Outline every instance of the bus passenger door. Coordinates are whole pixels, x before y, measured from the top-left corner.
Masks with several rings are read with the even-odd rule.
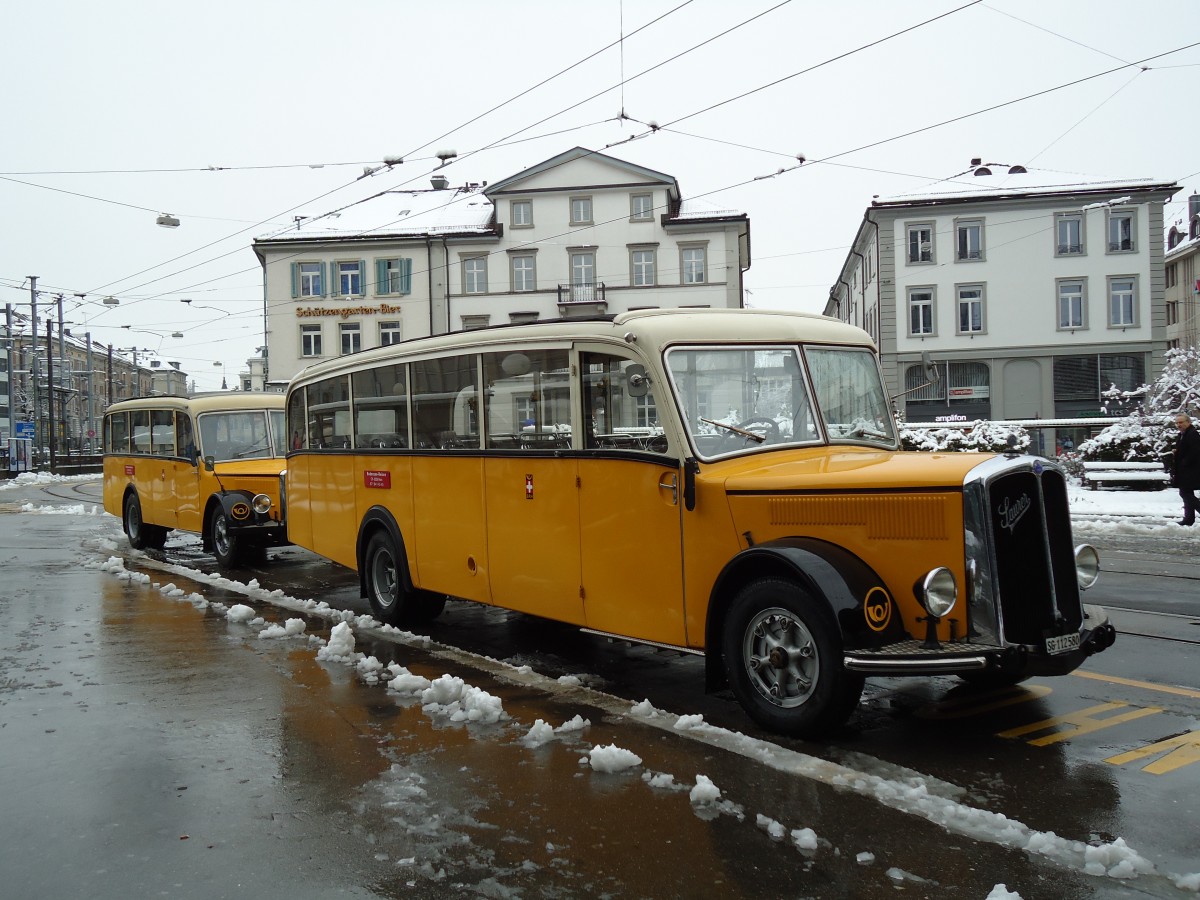
[[[174,412],[170,410],[150,410],[150,458],[148,462],[150,479],[148,504],[144,499],[143,521],[171,529],[178,527],[177,510],[175,495],[175,435]]]
[[[483,354],[484,382],[487,386],[484,477],[490,586],[495,605],[578,625],[584,625],[579,537],[578,459],[571,452],[575,412],[570,387],[568,347],[524,349]]]
[[[579,460],[582,582],[587,627],[600,631],[677,645],[687,644],[684,616],[681,541],[682,480],[678,462],[668,451],[667,438],[659,426],[653,386],[639,381],[635,360],[607,352],[579,353],[586,451]]]

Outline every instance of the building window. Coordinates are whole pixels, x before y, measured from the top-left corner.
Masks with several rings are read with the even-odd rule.
[[[1136,288],[1136,279],[1130,276],[1117,276],[1108,278],[1109,314],[1109,327],[1132,327],[1138,324]]]
[[[463,293],[468,294],[486,293],[488,289],[487,284],[487,256],[475,256],[462,259],[462,270]]]
[[[933,224],[929,223],[916,223],[907,225],[907,254],[906,259],[909,264],[925,264],[934,262]]]
[[[339,326],[341,350],[341,354],[345,355],[357,352],[362,349],[361,336],[361,326],[357,323],[341,323]]]
[[[398,344],[401,340],[401,323],[398,321],[383,321],[379,323],[379,346],[389,346],[394,344]]]
[[[337,273],[336,285],[338,294],[344,296],[358,296],[363,294],[363,273],[364,265],[362,261],[336,263]]]
[[[595,281],[595,254],[591,252],[575,252],[570,254],[571,276],[572,285],[594,287]]]
[[[318,357],[323,354],[322,343],[322,330],[320,325],[300,325],[301,339],[301,356],[306,357]]]
[[[574,197],[570,199],[570,224],[575,225],[592,224],[592,201],[591,197]]]
[[[972,284],[956,286],[958,317],[958,334],[976,334],[985,332],[985,301],[984,286],[980,284]]]
[[[681,247],[681,272],[683,284],[699,284],[707,282],[706,271],[706,247]]]
[[[380,259],[376,261],[376,294],[407,294],[411,292],[412,258],[392,258],[390,259]]]
[[[319,262],[302,262],[293,265],[293,296],[306,297],[319,297],[324,296],[323,282],[324,264]]]
[[[510,259],[512,282],[512,291],[517,292],[528,292],[536,290],[535,257],[531,255],[512,255]]]
[[[936,324],[934,287],[914,287],[908,289],[909,331],[909,336],[930,336],[936,334]]]
[[[631,279],[630,283],[634,286],[652,286],[656,285],[655,262],[656,251],[652,249],[632,249],[630,253]]]
[[[511,214],[511,226],[515,228],[525,228],[533,226],[532,207],[532,201],[528,200],[515,200],[511,202],[510,210]]]
[[[1165,277],[1166,281],[1165,286],[1167,288],[1175,287],[1177,285],[1178,281],[1177,263],[1171,263],[1165,267]]]
[[[956,220],[956,261],[979,261],[984,259],[984,248],[983,244],[984,232],[984,225],[983,220],[976,219],[972,220]]]
[[[652,219],[653,215],[653,194],[645,193],[647,194],[635,194],[631,195],[631,207],[630,216],[631,220],[643,221]]]
[[[1058,213],[1055,218],[1055,256],[1067,256],[1084,255],[1084,219],[1082,213]]]
[[[1108,236],[1108,253],[1136,252],[1135,235],[1135,214],[1133,210],[1110,210],[1108,212],[1107,230]]]
[[[1058,330],[1065,330],[1083,329],[1087,327],[1086,318],[1086,281],[1079,279],[1062,279],[1057,281],[1058,313]]]

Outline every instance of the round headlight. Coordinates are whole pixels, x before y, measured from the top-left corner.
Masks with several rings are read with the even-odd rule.
[[[1074,553],[1078,587],[1082,590],[1086,590],[1095,584],[1098,579],[1100,568],[1099,555],[1092,545],[1082,544],[1075,548]]]
[[[256,494],[252,501],[252,506],[255,512],[261,515],[268,513],[272,506],[271,498],[265,494]]]
[[[944,567],[939,567],[927,573],[922,584],[922,602],[925,608],[930,614],[939,618],[946,616],[953,608],[957,599],[957,587],[955,578],[952,572]]]

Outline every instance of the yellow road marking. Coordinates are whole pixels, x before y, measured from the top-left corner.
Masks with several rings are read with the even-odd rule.
[[[1151,756],[1162,756],[1145,767],[1141,770],[1156,775],[1169,773],[1185,766],[1200,762],[1200,731],[1193,731],[1108,758],[1104,761],[1114,765],[1121,765]]]
[[[1148,690],[1188,697],[1195,699],[1200,699],[1200,691],[1185,688],[1162,685],[1116,676],[1103,675],[1086,671],[1076,670],[1070,674],[1080,677],[1105,682],[1140,688]]]

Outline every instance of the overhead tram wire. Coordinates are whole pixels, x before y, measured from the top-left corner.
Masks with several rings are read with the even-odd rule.
[[[691,52],[733,32],[742,27],[788,4],[792,0],[784,0],[769,9],[755,15],[667,59],[636,74],[625,81],[631,81],[672,62]],[[512,138],[571,110],[612,90],[621,85],[614,85],[586,98],[536,122],[467,154],[458,156],[456,160],[461,160],[501,145]],[[86,293],[97,293],[123,281],[128,280],[161,267],[215,245],[252,229],[258,225],[252,225],[203,246],[171,259],[133,274],[93,289]],[[198,267],[207,263],[215,261],[238,251],[231,251],[182,270],[162,276],[149,282],[144,283],[127,290],[136,290],[147,285]],[[304,202],[311,203],[355,183],[360,179],[356,179],[348,185],[344,185]],[[304,204],[299,204],[272,216],[259,225],[271,220],[294,211]],[[414,176],[414,178],[401,183],[391,189],[398,189],[422,176]],[[253,270],[240,270],[237,274]],[[660,16],[655,22],[660,21],[664,16]],[[97,315],[104,315],[103,311]],[[981,0],[974,0],[975,3]],[[187,290],[187,287],[180,290]],[[204,284],[209,282],[200,282]]]
[[[186,253],[168,260],[164,262],[142,270],[124,278],[105,284],[90,291],[87,293],[96,293],[121,282],[128,280],[179,260],[213,246],[224,241],[230,239],[268,222],[278,217],[292,212],[304,205],[315,202],[337,191],[356,183],[360,179],[355,179],[355,181],[334,189],[281,212],[262,221],[249,226],[215,241],[211,242]],[[440,137],[426,143],[417,148],[413,152],[417,152],[424,147],[441,139],[468,125],[523,96],[566,72],[589,59],[613,46],[613,43],[610,44],[569,67],[544,80],[538,84],[516,95],[503,103],[498,105],[450,131]],[[638,29],[635,34],[661,21],[668,16],[690,4],[693,0],[685,0],[685,2],[660,16]],[[519,134],[541,123],[540,121],[514,134]],[[219,259],[230,254],[225,254],[215,259]],[[400,158],[402,163],[404,157]],[[790,0],[785,0],[785,2],[790,2]]]
[[[802,165],[812,166],[812,165],[828,163],[832,160],[871,148],[879,146],[899,140],[907,137],[970,118],[992,111],[1052,93],[1077,85],[1132,66],[1140,65],[1146,62],[1186,50],[1200,45],[1200,41],[1186,45],[1148,57],[1144,59],[1110,69],[1088,76],[1036,92],[1027,95],[977,110],[973,112],[954,117],[916,129],[866,144],[859,147],[838,152],[819,159],[809,160]],[[769,175],[755,176],[748,180],[721,187],[705,193],[696,195],[687,199],[700,199],[704,197],[730,190],[761,180],[774,177],[792,171],[801,166],[799,165],[785,169],[781,169],[775,173]],[[186,288],[182,288],[179,290],[187,290],[202,286],[218,279],[211,279]],[[253,271],[255,269],[245,269],[228,275],[220,276],[222,278]],[[724,105],[724,103],[699,111],[703,112],[720,105]],[[682,118],[690,118],[700,113],[694,113]],[[666,126],[653,129],[648,134],[666,127]],[[560,234],[546,240],[552,240],[556,237],[562,236]],[[905,31],[910,31],[918,25],[904,30]],[[340,236],[338,240],[343,240],[346,236]],[[976,4],[981,0],[973,0]],[[741,99],[741,97],[747,95],[740,95],[737,99]],[[771,86],[765,84],[763,88]],[[876,41],[872,44],[863,46],[872,46]],[[961,7],[958,9],[963,9],[968,7]],[[388,227],[386,225],[378,227]],[[336,242],[331,240],[331,244]],[[684,119],[674,120],[681,121]],[[816,66],[809,68],[816,68]],[[631,76],[635,78],[638,76]]]

